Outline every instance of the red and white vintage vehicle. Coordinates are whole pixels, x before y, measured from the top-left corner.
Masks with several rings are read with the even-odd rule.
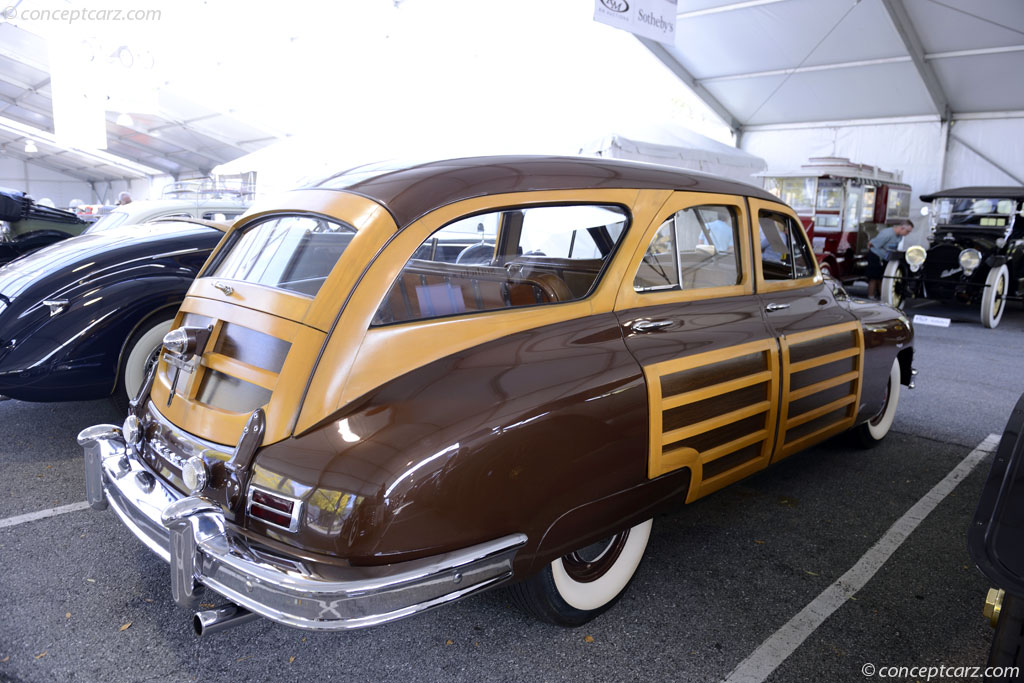
[[[867,264],[866,255],[869,240],[888,223],[900,219],[910,219],[911,186],[900,181],[903,173],[884,171],[874,166],[854,163],[843,157],[813,157],[797,171],[782,173],[766,173],[763,179],[765,189],[781,199],[795,210],[812,240],[813,250],[822,270],[845,282],[864,278]]]

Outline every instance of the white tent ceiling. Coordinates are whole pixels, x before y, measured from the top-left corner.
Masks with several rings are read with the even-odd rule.
[[[927,115],[943,120],[977,116],[1024,117],[1024,94],[1020,74],[1024,73],[1024,0],[716,0],[680,0],[675,44],[669,47],[642,38],[644,45],[702,98],[737,134],[758,125]]]
[[[256,150],[275,140],[277,136],[244,121],[228,112],[219,112],[162,88],[159,94],[159,112],[154,114],[132,114],[131,126],[118,124],[117,112],[107,112],[107,151],[67,149],[58,145],[54,135],[53,106],[46,43],[43,38],[8,23],[0,23],[0,155],[26,161],[71,177],[87,181],[107,181],[165,174],[177,177],[205,175],[216,165]],[[35,142],[38,152],[30,153],[24,151],[27,140]]]

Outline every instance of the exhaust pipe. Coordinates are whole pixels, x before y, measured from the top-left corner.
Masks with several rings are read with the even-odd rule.
[[[193,617],[192,624],[194,631],[198,636],[210,635],[259,618],[259,615],[249,611],[235,604],[230,603],[210,610],[196,612]]]

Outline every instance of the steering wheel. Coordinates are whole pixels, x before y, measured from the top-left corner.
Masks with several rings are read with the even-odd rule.
[[[483,243],[477,243],[469,246],[463,249],[457,256],[455,262],[457,264],[481,265],[490,263],[494,252],[494,246]]]

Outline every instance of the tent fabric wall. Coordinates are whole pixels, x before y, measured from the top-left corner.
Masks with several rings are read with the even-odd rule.
[[[0,186],[26,192],[35,199],[50,198],[57,207],[67,207],[72,199],[78,199],[89,203],[93,197],[92,189],[88,182],[59,173],[32,163],[10,158],[0,159]]]
[[[955,121],[950,132],[951,139],[947,154],[945,187],[981,185],[1024,185],[1024,118],[1008,118],[1004,119],[969,120]]]
[[[583,146],[580,150],[581,155],[640,161],[667,165],[719,175],[754,184],[760,184],[754,175],[766,169],[766,161],[758,155],[729,146],[690,130],[676,127],[651,127],[644,129],[634,126],[637,130],[614,132]]]

